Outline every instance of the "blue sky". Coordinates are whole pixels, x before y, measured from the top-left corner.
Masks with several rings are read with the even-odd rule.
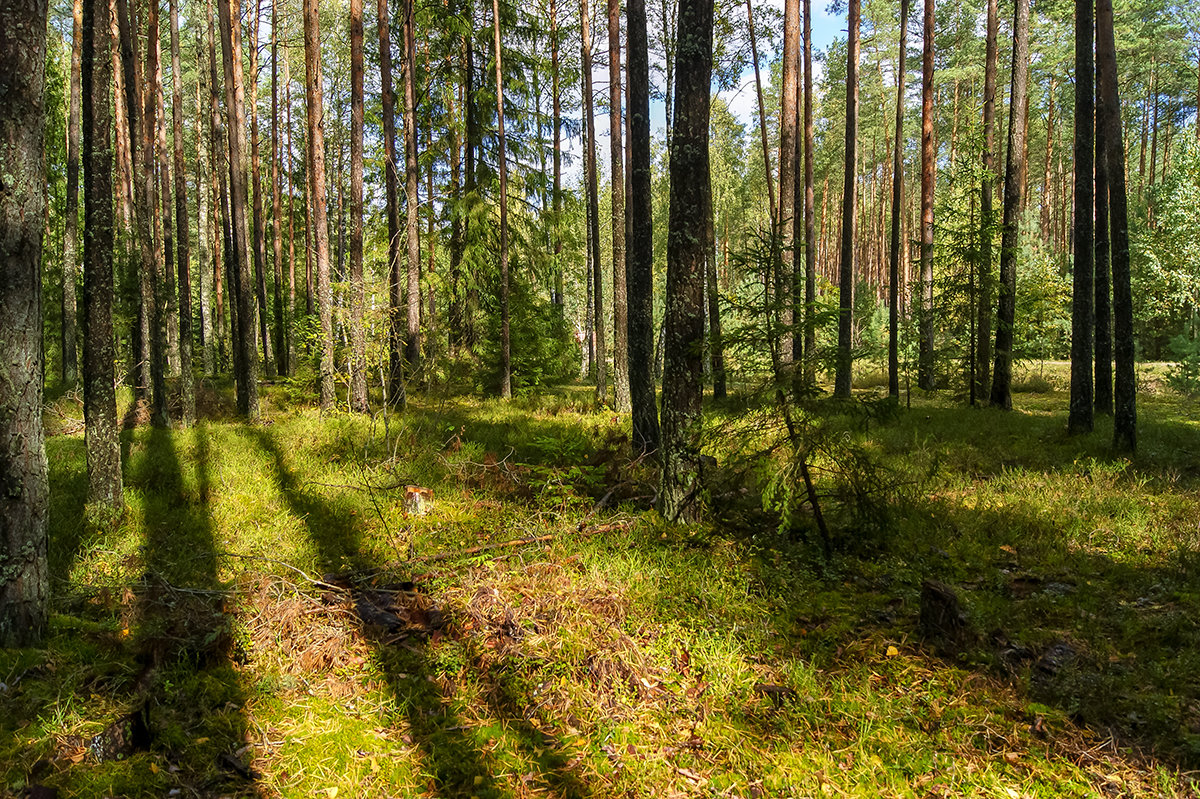
[[[728,103],[733,114],[746,124],[748,129],[757,127],[757,104],[752,65],[743,74],[737,87],[719,94]],[[846,17],[829,13],[824,0],[813,0],[812,32],[814,52],[826,49],[834,39],[846,34]],[[609,148],[608,115],[598,113],[596,117],[597,139],[596,143],[598,162],[602,174],[606,174]],[[576,138],[565,143],[566,149],[572,156],[572,163],[564,170],[568,181],[578,180],[581,170],[582,143]],[[665,107],[663,101],[654,101],[651,106],[652,134],[657,140],[663,140],[665,131]],[[607,66],[594,68],[593,79],[597,92],[607,90],[608,80]],[[769,64],[776,54],[762,48],[760,43],[760,65],[764,82],[768,80]],[[782,14],[783,0],[768,0],[769,5],[775,6]],[[822,66],[814,63],[815,75],[818,81]]]

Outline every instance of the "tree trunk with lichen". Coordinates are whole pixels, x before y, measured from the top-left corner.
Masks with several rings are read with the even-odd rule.
[[[85,438],[88,478],[88,503],[118,511],[123,506],[123,489],[114,379],[115,348],[113,336],[112,309],[114,298],[114,221],[112,188],[111,90],[113,75],[108,0],[87,0],[82,13],[82,117],[85,221],[83,247],[83,381]]]
[[[0,93],[0,187],[0,441],[4,441],[0,472],[0,647],[26,646],[37,641],[45,629],[49,587],[47,560],[48,478],[42,423],[42,380],[41,253],[46,204],[44,157],[45,98],[44,90],[47,20],[46,0],[0,5]]]
[[[662,397],[662,465],[658,509],[665,519],[676,521],[694,520],[699,513],[702,346],[704,331],[703,287],[705,258],[704,209],[709,206],[709,136],[710,88],[712,61],[713,0],[680,0],[678,14],[677,79],[670,157],[670,206],[668,228],[665,328],[665,358]]]
[[[259,414],[255,333],[255,309],[250,258],[249,228],[247,216],[246,156],[244,142],[245,123],[243,78],[241,64],[240,25],[235,23],[238,18],[230,0],[219,0],[219,18],[224,65],[229,161],[229,197],[231,241],[226,260],[233,280],[231,310],[236,310],[235,361],[235,375],[237,383],[237,403],[239,412],[250,419],[257,419]]]

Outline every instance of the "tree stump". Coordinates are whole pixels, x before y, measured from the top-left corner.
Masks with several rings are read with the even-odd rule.
[[[413,485],[405,485],[404,508],[406,515],[423,516],[430,512],[433,507],[433,490]]]

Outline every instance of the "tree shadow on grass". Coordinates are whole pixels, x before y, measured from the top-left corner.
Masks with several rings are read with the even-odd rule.
[[[305,525],[324,568],[340,571],[324,578],[343,586],[357,614],[360,632],[370,643],[389,689],[400,708],[414,744],[420,748],[423,773],[439,796],[511,797],[500,773],[507,768],[496,749],[509,744],[522,759],[532,762],[532,778],[565,799],[595,795],[569,768],[569,758],[561,741],[534,725],[535,700],[503,676],[503,669],[482,668],[477,644],[437,602],[437,596],[427,596],[410,583],[378,586],[360,578],[375,565],[363,553],[362,531],[355,516],[344,513],[302,483],[290,467],[277,439],[267,430],[248,431],[271,461],[277,486],[291,513]],[[460,683],[476,682],[495,726],[483,728],[471,726],[461,712],[470,699]],[[462,658],[457,674],[449,667],[438,667],[442,654]],[[406,592],[416,598],[404,601]]]
[[[1055,741],[1050,719],[1053,715],[1058,733],[1067,722],[1092,730],[1112,753],[1130,750],[1152,754],[1167,767],[1193,769],[1200,765],[1200,630],[1200,597],[1193,586],[1200,553],[1185,549],[1151,558],[1105,551],[1069,541],[1060,519],[1043,517],[1031,509],[970,507],[938,497],[921,497],[890,508],[893,519],[915,519],[896,540],[878,540],[875,552],[842,553],[836,579],[820,581],[810,598],[800,597],[783,611],[774,625],[793,652],[831,676],[868,666],[888,671],[883,651],[892,643],[957,669],[967,669],[1010,685],[1023,702],[1018,715],[1029,729],[1024,746]],[[928,577],[948,585],[960,599],[971,630],[964,638],[947,640],[925,634],[920,623],[922,581]],[[788,571],[763,560],[757,570],[767,589],[783,592],[789,585]],[[912,718],[913,734],[923,734],[930,718]],[[1044,731],[1037,716],[1046,715]]]
[[[42,689],[76,694],[75,707],[90,724],[72,724],[80,733],[57,734],[54,749],[30,778],[74,795],[161,796],[173,790],[200,797],[257,795],[255,780],[241,753],[245,742],[244,696],[238,672],[227,588],[218,580],[208,497],[210,454],[208,431],[202,426],[188,432],[151,428],[128,434],[125,479],[132,514],[140,511],[145,537],[138,554],[124,561],[145,568],[140,578],[120,586],[89,585],[64,608],[65,626],[46,643],[55,665]],[[186,474],[177,446],[189,435],[193,439],[195,472]],[[57,568],[70,568],[70,560],[60,557]]]

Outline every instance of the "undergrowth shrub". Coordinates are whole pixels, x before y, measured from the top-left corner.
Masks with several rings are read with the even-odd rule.
[[[1200,397],[1200,339],[1195,339],[1185,335],[1178,335],[1171,340],[1170,347],[1175,363],[1168,371],[1166,379],[1168,386],[1180,394],[1192,398]]]
[[[538,295],[534,288],[513,269],[510,280],[510,330],[511,386],[514,395],[524,395],[535,389],[564,382],[576,374],[578,361],[574,341],[561,310]],[[489,322],[480,351],[485,368],[479,372],[480,389],[498,395],[502,376],[502,336],[499,308],[495,307],[488,313]]]

